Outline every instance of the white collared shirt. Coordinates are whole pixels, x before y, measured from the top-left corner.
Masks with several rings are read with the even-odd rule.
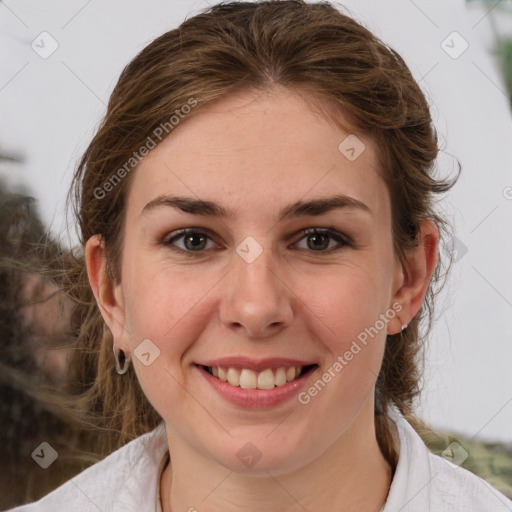
[[[134,440],[57,488],[39,501],[13,509],[8,512],[108,512],[160,512],[159,483],[162,469],[168,449],[165,427],[163,421],[156,429]],[[403,417],[394,412],[393,419],[397,427],[400,443],[399,459],[387,500],[381,512],[512,512],[512,502],[482,479],[430,452],[420,437]]]

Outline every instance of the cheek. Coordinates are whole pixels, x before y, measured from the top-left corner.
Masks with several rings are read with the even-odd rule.
[[[123,273],[126,307],[126,322],[134,342],[141,338],[149,338],[164,348],[167,343],[182,339],[184,327],[189,331],[191,326],[190,318],[197,314],[200,309],[200,302],[211,287],[211,276],[197,274],[190,265],[172,265],[147,253],[141,251],[132,253],[131,257],[126,259],[123,269]],[[175,342],[169,344],[175,347]]]
[[[126,303],[126,323],[132,354],[133,365],[142,389],[157,411],[161,414],[187,398],[183,386],[187,378],[186,356],[197,341],[207,329],[212,317],[213,288],[218,279],[214,279],[213,273],[195,272],[189,267],[180,268],[154,263],[148,257],[143,266],[129,262],[123,272]],[[150,362],[137,358],[145,344],[149,347]],[[154,352],[157,356],[152,361]],[[143,353],[149,352],[145,348]]]
[[[325,330],[329,335],[330,345],[343,349],[350,340],[355,339],[360,333],[374,325],[388,305],[388,296],[383,290],[383,284],[378,274],[369,272],[367,268],[360,268],[352,267],[329,273],[324,281],[326,286],[319,286],[318,280],[306,283],[302,296],[304,302],[315,316],[325,325]],[[378,326],[382,330],[381,321]]]
[[[206,310],[208,301],[205,295],[212,285],[197,276],[191,279],[189,271],[171,271],[168,267],[153,273],[147,263],[144,271],[126,272],[126,319],[133,356],[132,361],[142,390],[155,409],[164,417],[179,404],[186,404],[189,397],[185,391],[186,373],[183,364],[183,359],[189,349],[205,330],[209,317]],[[139,356],[145,343],[149,350],[145,348],[143,353],[150,353],[149,363]]]
[[[385,315],[388,305],[386,293],[383,293],[381,280],[378,273],[368,272],[368,267],[362,268],[351,267],[342,269],[337,273],[332,273],[324,288],[318,286],[306,286],[302,295],[306,300],[309,324],[313,329],[315,338],[319,340],[328,354],[322,380],[335,383],[330,388],[333,393],[332,400],[346,407],[350,402],[358,403],[370,392],[379,372],[384,351],[387,333],[387,323]]]

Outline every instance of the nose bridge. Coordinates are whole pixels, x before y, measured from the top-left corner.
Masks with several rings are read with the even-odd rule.
[[[245,328],[247,334],[254,337],[265,336],[290,323],[292,318],[292,307],[289,293],[286,287],[278,276],[279,266],[272,252],[272,248],[262,244],[252,237],[248,237],[240,243],[233,254],[232,269],[228,276],[229,281],[221,307],[221,318],[224,324],[230,327]]]
[[[247,260],[238,253],[235,259],[236,263],[236,269],[238,276],[238,285],[246,288],[243,293],[248,298],[260,292],[269,292],[268,298],[270,299],[275,296],[280,282],[276,277],[276,262],[273,260],[271,248],[267,248],[258,255],[254,257],[254,260]]]

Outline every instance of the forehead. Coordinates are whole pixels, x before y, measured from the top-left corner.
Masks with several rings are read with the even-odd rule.
[[[339,193],[353,197],[367,204],[377,217],[386,214],[389,199],[386,186],[378,172],[376,155],[373,141],[361,134],[351,134],[332,123],[299,94],[284,88],[277,88],[270,92],[248,92],[233,94],[182,120],[169,136],[147,155],[137,168],[129,195],[129,210],[137,215],[147,203],[161,194],[194,196],[220,203],[243,216],[245,212],[258,212],[261,219],[272,217],[281,206],[297,200],[324,197]]]

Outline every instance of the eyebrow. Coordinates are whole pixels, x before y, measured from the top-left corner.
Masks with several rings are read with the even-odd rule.
[[[309,201],[297,201],[283,208],[279,214],[279,221],[294,217],[305,216],[319,216],[335,209],[357,209],[365,212],[372,216],[372,212],[366,204],[354,198],[344,195],[338,194],[330,197],[314,199]],[[215,202],[187,197],[171,196],[162,195],[149,202],[143,209],[141,214],[145,214],[161,207],[170,207],[182,210],[183,212],[191,214],[219,218],[232,218],[236,216],[234,211],[225,208]]]

